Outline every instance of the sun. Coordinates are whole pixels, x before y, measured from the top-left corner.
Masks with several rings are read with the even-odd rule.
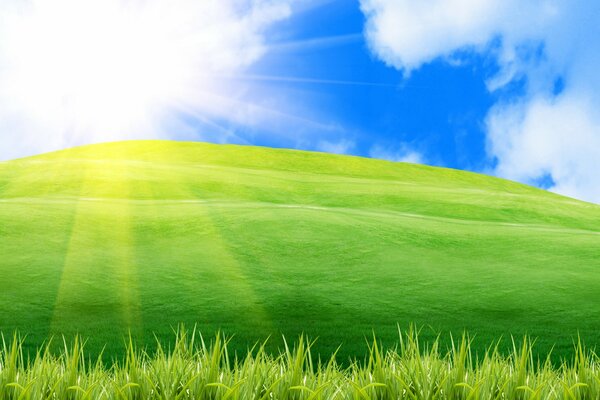
[[[10,10],[0,9],[0,76],[1,94],[12,117],[30,130],[46,129],[51,140],[74,143],[141,137],[158,136],[166,119],[184,111],[202,119],[226,117],[232,111],[216,105],[234,96],[230,80],[264,53],[264,39],[261,35],[262,26],[269,21],[251,6],[240,8],[235,1],[149,0],[31,0],[24,2],[13,1]],[[276,19],[284,15],[272,11],[269,18]]]
[[[208,91],[210,81],[202,77],[211,73],[202,56],[209,56],[201,32],[185,32],[185,16],[164,13],[161,7],[126,6],[122,1],[61,1],[57,2],[40,2],[31,10],[23,10],[24,16],[16,20],[12,30],[15,40],[8,43],[13,46],[11,51],[13,99],[42,121],[59,120],[68,130],[86,130],[92,134],[118,135],[123,132],[138,128],[164,110],[166,104],[184,100],[189,87]]]

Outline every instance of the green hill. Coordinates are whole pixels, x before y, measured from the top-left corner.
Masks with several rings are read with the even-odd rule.
[[[159,338],[173,337],[171,327],[183,322],[209,335],[220,329],[234,336],[238,349],[270,335],[276,343],[281,333],[294,337],[301,332],[318,339],[317,350],[331,353],[342,343],[342,355],[361,355],[373,330],[388,344],[397,339],[397,324],[424,326],[424,336],[437,331],[460,333],[464,328],[477,335],[476,342],[483,346],[502,335],[527,333],[540,337],[537,348],[546,350],[556,343],[558,353],[569,347],[578,331],[588,343],[600,343],[600,207],[497,178],[455,170],[345,156],[255,147],[160,141],[137,141],[86,146],[0,164],[0,329],[7,334],[15,329],[28,334],[28,343],[39,344],[50,335],[80,333],[89,338],[88,348],[96,351],[106,344],[107,354],[115,354],[122,345],[122,337],[129,329],[138,339],[152,344],[155,332]]]

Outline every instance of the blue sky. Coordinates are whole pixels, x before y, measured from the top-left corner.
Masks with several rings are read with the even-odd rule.
[[[82,144],[129,139],[175,139],[247,144],[314,150],[429,164],[486,173],[516,180],[589,201],[600,202],[600,156],[600,42],[600,3],[577,0],[426,0],[228,0],[199,2],[192,0],[53,0],[7,0],[0,5],[0,159],[9,159]]]
[[[312,92],[318,100],[313,100],[315,107],[322,110],[320,118],[340,127],[339,131],[323,133],[323,141],[329,143],[323,150],[334,150],[356,155],[400,159],[412,152],[420,154],[420,161],[430,164],[479,171],[488,169],[494,162],[485,153],[485,134],[483,124],[487,111],[494,101],[485,84],[485,79],[495,67],[493,62],[481,58],[459,67],[450,67],[443,60],[429,64],[405,79],[402,73],[378,59],[370,51],[363,34],[365,19],[358,3],[350,1],[333,1],[304,12],[278,25],[277,29],[283,40],[307,41],[329,38],[340,38],[328,44],[309,46],[291,51],[273,51],[254,67],[256,74],[330,81],[334,82],[296,83],[276,81],[271,83],[282,88],[300,89]],[[258,144],[315,149],[320,150],[319,142],[282,142],[268,136],[254,140]]]

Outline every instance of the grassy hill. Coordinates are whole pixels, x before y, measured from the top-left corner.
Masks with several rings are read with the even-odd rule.
[[[422,338],[438,331],[460,333],[464,328],[477,335],[476,342],[483,346],[502,335],[528,333],[539,338],[537,348],[547,350],[555,343],[557,353],[569,348],[577,332],[591,344],[600,342],[600,207],[501,179],[454,170],[344,156],[254,147],[159,141],[137,141],[86,146],[0,164],[0,329],[6,333],[16,329],[28,334],[28,343],[39,344],[50,335],[80,333],[89,338],[87,347],[96,352],[106,344],[106,353],[116,355],[128,330],[143,343],[173,336],[171,327],[183,322],[212,335],[218,328],[235,335],[234,345],[240,348],[271,335],[276,343],[281,333],[294,337],[301,332],[318,339],[316,349],[327,354],[342,344],[342,356],[364,354],[365,338],[374,331],[390,345],[397,337],[397,324],[424,326]]]

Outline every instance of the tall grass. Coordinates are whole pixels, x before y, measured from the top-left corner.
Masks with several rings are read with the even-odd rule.
[[[77,337],[69,346],[65,340],[61,351],[50,351],[51,345],[46,346],[30,357],[23,353],[23,341],[18,335],[2,340],[0,355],[0,399],[82,399],[286,399],[299,400],[340,399],[364,400],[375,399],[532,399],[600,399],[600,360],[594,352],[585,349],[581,342],[575,343],[572,359],[557,366],[548,360],[534,359],[531,340],[514,343],[511,354],[502,355],[495,346],[478,358],[472,350],[468,335],[453,341],[449,351],[440,351],[439,340],[427,346],[421,345],[414,329],[400,335],[398,346],[392,350],[383,350],[374,338],[368,346],[368,357],[342,368],[333,357],[327,361],[315,360],[311,354],[311,342],[302,336],[292,345],[286,344],[278,356],[268,354],[262,346],[256,346],[241,358],[228,353],[226,339],[220,334],[207,343],[197,332],[178,329],[172,349],[161,348],[151,354],[137,348],[131,339],[127,344],[127,352],[123,360],[110,365],[86,358],[83,342]]]

